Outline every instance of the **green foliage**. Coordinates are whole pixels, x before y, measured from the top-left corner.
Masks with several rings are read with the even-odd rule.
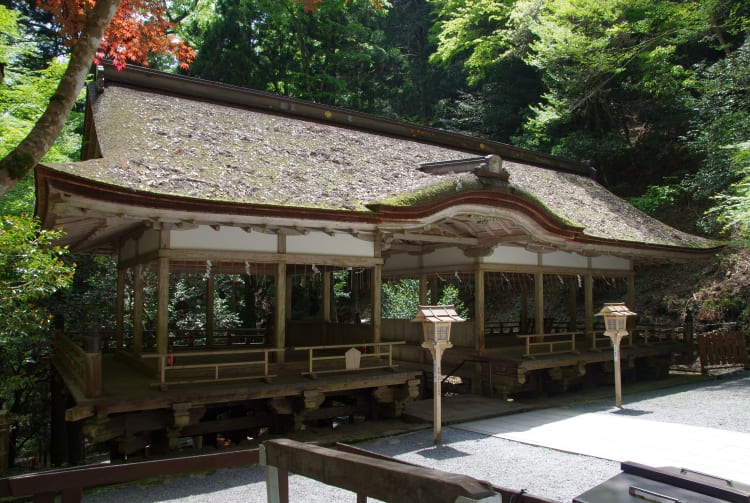
[[[201,77],[301,98],[368,111],[380,110],[378,102],[388,78],[398,76],[404,69],[404,60],[399,52],[384,48],[382,24],[387,11],[375,9],[369,0],[344,1],[336,0],[321,2],[314,14],[304,12],[303,3],[296,0],[221,0],[216,5],[217,16],[209,22],[198,56],[190,72]]]
[[[724,39],[727,51],[737,41],[726,28],[739,14],[727,3],[690,1],[682,2],[639,0],[555,0],[543,3],[536,17],[529,17],[525,22],[533,37],[524,60],[542,74],[546,90],[540,103],[534,107],[521,135],[514,140],[523,145],[574,158],[591,160],[609,185],[625,193],[643,190],[680,170],[693,169],[695,158],[677,142],[676,138],[687,130],[691,108],[684,100],[685,92],[693,84],[694,64],[719,60],[725,53],[713,44]]]
[[[1,373],[0,396],[0,407],[8,411],[14,425],[15,449],[19,451],[28,448],[39,447],[30,445],[46,437],[44,427],[49,416],[45,409],[48,402],[47,389],[49,365],[46,359],[50,353],[52,317],[42,303],[53,293],[68,286],[72,280],[74,265],[66,265],[63,260],[68,251],[52,244],[59,236],[59,232],[41,230],[38,222],[26,215],[16,216],[5,215],[0,222],[0,357],[4,363]]]
[[[384,282],[382,288],[382,317],[386,319],[412,319],[416,316],[419,304],[419,281],[415,279],[403,279],[397,282]]]
[[[652,215],[661,208],[673,205],[675,202],[684,191],[678,184],[672,184],[670,185],[653,185],[649,186],[644,194],[640,196],[634,197],[628,199],[631,204],[645,212]]]
[[[438,305],[453,305],[458,315],[467,320],[471,318],[470,310],[466,306],[461,297],[461,291],[457,286],[451,283],[448,283],[443,286],[440,299],[438,301]]]
[[[750,239],[750,140],[736,146],[735,152],[733,156],[734,168],[740,177],[739,181],[730,185],[727,192],[716,196],[717,204],[713,210],[718,216],[719,221],[727,232],[745,239]]]

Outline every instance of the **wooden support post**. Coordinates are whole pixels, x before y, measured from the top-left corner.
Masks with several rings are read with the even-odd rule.
[[[276,277],[276,290],[275,309],[274,330],[275,348],[283,350],[286,343],[285,338],[287,314],[287,296],[291,301],[291,295],[286,294],[288,289],[291,294],[291,288],[287,289],[287,267],[285,262],[280,262],[277,264]],[[280,351],[276,353],[278,363],[284,363],[284,351]]]
[[[584,301],[585,305],[584,307],[585,329],[584,329],[588,347],[593,347],[594,339],[595,336],[593,326],[594,309],[593,306],[593,276],[589,273],[584,274]]]
[[[578,291],[577,282],[577,276],[572,276],[569,280],[569,316],[568,331],[572,332],[577,330],[577,295]]]
[[[419,276],[419,305],[428,305],[427,295],[428,291],[428,282],[427,277],[424,273]]]
[[[520,311],[519,330],[521,334],[525,334],[529,332],[528,321],[528,288],[526,282],[522,280],[520,288],[521,288],[520,297]]]
[[[206,340],[208,347],[212,347],[214,344],[215,318],[214,306],[215,296],[215,285],[213,273],[209,272],[206,281],[206,307],[205,320]]]
[[[169,318],[168,314],[169,298],[169,282],[170,262],[168,257],[160,257],[159,262],[157,289],[157,324],[156,353],[165,354],[168,352],[168,328]]]
[[[322,273],[323,280],[322,319],[325,324],[331,322],[332,316],[331,317],[332,309],[332,272],[327,270]]]
[[[544,334],[544,289],[543,280],[544,282],[543,272],[537,271],[534,275],[535,299],[535,334]]]
[[[635,276],[632,272],[627,275],[627,281],[626,304],[631,311],[636,311],[635,286]],[[628,330],[632,337],[630,338],[631,346],[635,337],[635,330],[637,323],[637,318],[634,316],[628,318],[627,323]]]
[[[430,280],[430,305],[437,305],[441,297],[441,282],[437,276],[433,276]]]
[[[125,287],[126,271],[123,269],[117,269],[117,275],[115,317],[115,343],[116,349],[120,350],[124,348],[124,324],[125,302],[125,294],[124,296]]]
[[[138,264],[135,268],[134,273],[134,293],[133,316],[133,354],[140,355],[143,351],[143,323],[144,301],[144,292],[143,269],[142,264]]]
[[[485,273],[481,266],[478,265],[475,275],[475,348],[480,354],[485,348]]]
[[[382,306],[382,265],[379,264],[372,267],[372,292],[371,296],[372,300],[372,341],[376,343],[381,341],[381,328]]]

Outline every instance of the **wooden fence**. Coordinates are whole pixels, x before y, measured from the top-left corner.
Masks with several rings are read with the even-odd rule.
[[[251,467],[262,463],[266,468],[268,502],[288,502],[288,473],[291,472],[354,492],[358,503],[366,501],[367,495],[392,503],[423,501],[442,503],[481,501],[488,503],[553,503],[553,501],[520,491],[503,488],[470,477],[422,467],[340,443],[335,450],[284,439],[267,441],[258,449],[229,450],[217,453],[117,465],[104,464],[48,471],[4,478],[0,479],[0,498],[31,498],[34,503],[81,503],[84,489],[159,477],[208,472],[225,468]]]
[[[748,357],[744,335],[741,331],[717,331],[698,335],[698,345],[700,358],[701,372],[706,373],[709,367],[738,366],[747,366],[748,362]]]

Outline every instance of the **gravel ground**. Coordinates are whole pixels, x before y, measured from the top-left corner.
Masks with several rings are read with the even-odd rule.
[[[573,497],[619,473],[619,463],[610,461],[537,447],[460,430],[444,426],[442,447],[432,446],[432,431],[428,430],[387,437],[359,444],[363,448],[414,463],[490,481],[496,485],[517,490],[525,489],[532,494],[563,502],[570,502]],[[744,372],[719,379],[667,389],[624,395],[624,407],[647,419],[750,433],[750,374]],[[132,502],[266,502],[263,468],[254,468],[221,470],[211,474],[169,480],[165,482],[107,490],[85,495],[84,501],[108,503]],[[309,503],[351,502],[356,500],[354,494],[301,477],[292,475],[289,482],[290,501]],[[611,399],[592,401],[584,401],[568,406],[583,413],[611,409]]]

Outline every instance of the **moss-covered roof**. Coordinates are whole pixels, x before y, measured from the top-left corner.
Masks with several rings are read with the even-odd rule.
[[[418,169],[420,164],[469,158],[486,153],[424,143],[413,139],[325,123],[325,115],[318,121],[145,90],[112,83],[105,86],[93,103],[93,122],[103,158],[76,163],[51,165],[52,169],[99,182],[153,194],[250,204],[370,212],[367,205],[380,204],[409,206],[467,191],[486,190],[473,173],[430,175]],[[503,167],[510,175],[506,191],[497,191],[498,198],[509,192],[532,202],[569,225],[582,228],[583,237],[687,248],[711,248],[715,243],[676,230],[640,212],[585,175],[505,160]]]

